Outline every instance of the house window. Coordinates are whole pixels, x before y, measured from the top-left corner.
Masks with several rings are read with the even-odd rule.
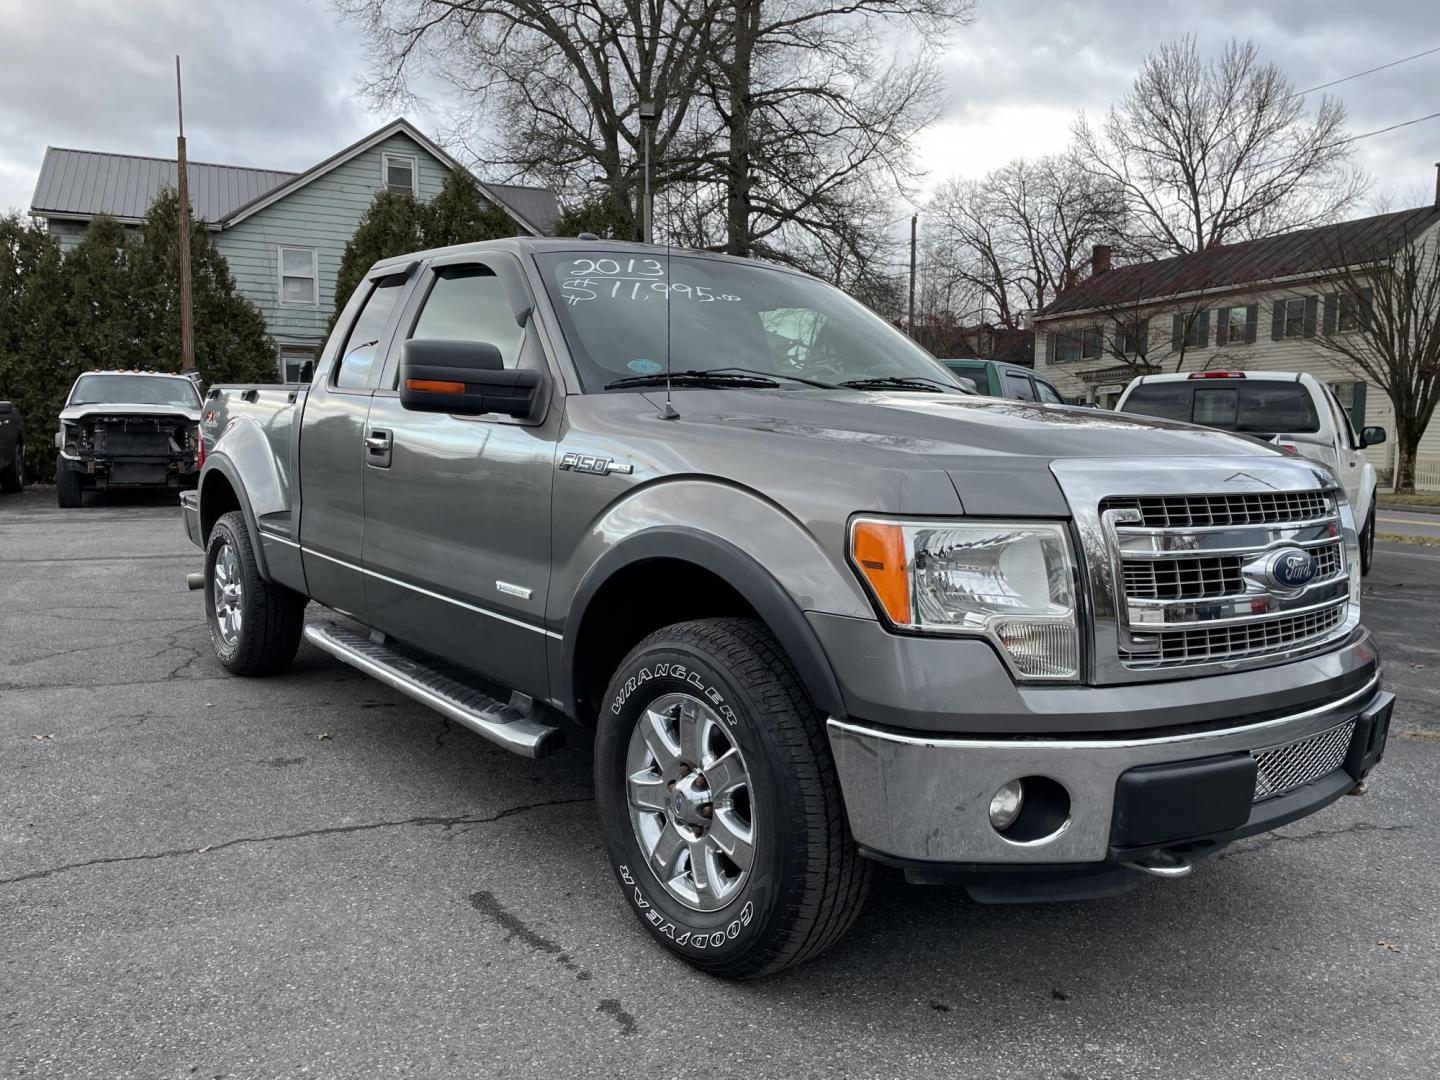
[[[1081,339],[1081,353],[1083,358],[1097,358],[1102,354],[1103,341],[1102,332],[1099,327],[1084,328],[1080,333]]]
[[[1282,334],[1283,338],[1301,337],[1305,336],[1305,322],[1306,302],[1304,298],[1297,298],[1284,301],[1282,308],[1283,330]]]
[[[385,189],[409,192],[413,195],[417,194],[417,159],[413,156],[391,154],[387,153],[382,155],[383,180]]]
[[[1118,355],[1125,356],[1133,354],[1143,357],[1147,354],[1149,331],[1149,319],[1145,319],[1121,324],[1116,330],[1115,339],[1115,347]]]
[[[314,348],[309,346],[287,346],[279,348],[279,365],[281,381],[287,384],[308,384],[311,380],[313,373],[315,354]]]
[[[1052,335],[1054,362],[1070,362],[1085,358],[1100,357],[1102,350],[1102,335],[1099,326],[1074,330],[1057,332]]]
[[[1219,309],[1216,337],[1217,346],[1245,344],[1255,340],[1255,320],[1258,309],[1254,306],[1236,306]]]
[[[1208,344],[1208,336],[1209,315],[1208,311],[1201,311],[1190,314],[1186,322],[1186,327],[1183,339],[1184,348],[1205,348]]]
[[[280,246],[279,251],[280,299],[282,304],[318,305],[318,275],[317,254],[316,249]]]

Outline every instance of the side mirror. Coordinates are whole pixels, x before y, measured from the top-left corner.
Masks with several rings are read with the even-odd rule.
[[[1362,429],[1360,441],[1361,448],[1383,444],[1387,439],[1387,432],[1383,427],[1371,426]]]
[[[521,369],[505,369],[498,349],[493,345],[475,342],[440,340],[409,340],[403,344],[400,368],[399,389],[402,407],[408,410],[463,415],[494,413],[517,417],[532,416],[545,379],[540,371]]]

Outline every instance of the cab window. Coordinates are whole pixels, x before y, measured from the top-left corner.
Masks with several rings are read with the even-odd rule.
[[[1045,403],[1060,404],[1064,404],[1064,400],[1051,385],[1039,379],[1034,380],[1039,400]]]
[[[362,389],[370,385],[372,376],[379,378],[375,370],[377,350],[394,309],[404,290],[405,277],[397,274],[379,280],[367,298],[344,343],[333,377],[333,386],[343,389]]]
[[[1037,401],[1033,383],[1029,377],[1015,372],[1007,372],[1005,376],[1007,389],[1006,397],[1026,401]]]
[[[517,322],[508,297],[501,281],[489,267],[477,264],[438,267],[433,285],[416,322],[411,339],[464,341],[490,344],[500,351],[505,368],[516,367],[523,330]]]

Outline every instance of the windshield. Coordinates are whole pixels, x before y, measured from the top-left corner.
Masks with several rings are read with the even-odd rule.
[[[777,377],[785,389],[805,389],[802,379],[831,384],[870,378],[915,379],[962,390],[950,373],[918,346],[843,292],[810,278],[756,264],[689,256],[636,257],[624,252],[596,252],[594,258],[570,252],[538,255],[537,259],[587,391],[596,392],[621,379],[663,374],[668,350],[672,371],[740,370]]]
[[[183,377],[113,374],[88,374],[80,377],[71,394],[68,405],[107,404],[136,404],[196,408],[199,404],[198,393],[192,381]]]
[[[1309,433],[1319,431],[1319,419],[1307,387],[1294,382],[1268,380],[1248,382],[1237,380],[1220,385],[1202,380],[1144,384],[1136,387],[1124,403],[1123,411],[1188,422],[1229,431],[1254,434]]]

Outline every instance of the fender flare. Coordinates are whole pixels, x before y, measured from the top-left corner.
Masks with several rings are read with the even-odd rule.
[[[579,701],[575,651],[583,621],[596,594],[615,573],[642,561],[663,558],[691,563],[722,578],[742,596],[776,637],[816,707],[829,716],[844,717],[845,710],[839,684],[819,640],[798,604],[761,563],[732,543],[696,529],[679,526],[659,526],[633,535],[606,551],[585,574],[575,592],[564,624],[561,678],[572,707]]]
[[[205,519],[204,503],[207,485],[213,472],[223,476],[235,494],[247,527],[258,571],[262,579],[268,582],[272,580],[269,573],[256,519],[245,487],[241,481],[238,470],[226,455],[213,453],[208,455],[197,485],[197,506],[202,526]],[[208,534],[202,538],[208,545]]]

